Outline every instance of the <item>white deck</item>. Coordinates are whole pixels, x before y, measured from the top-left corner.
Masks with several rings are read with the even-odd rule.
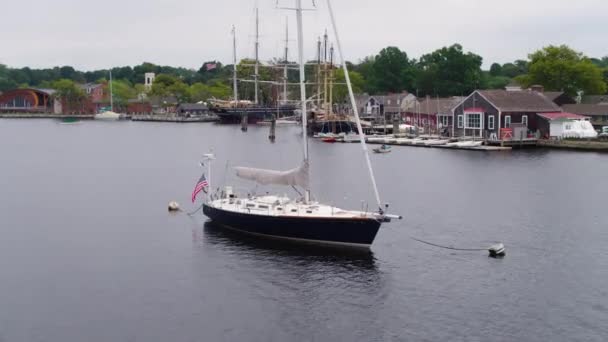
[[[369,219],[376,219],[381,220],[382,218],[378,213],[346,210],[335,207],[314,202],[307,204],[284,197],[274,196],[270,195],[268,196],[241,198],[235,197],[218,199],[210,201],[208,205],[215,208],[237,213],[279,217],[298,217],[321,218],[339,218],[350,219],[354,218]]]

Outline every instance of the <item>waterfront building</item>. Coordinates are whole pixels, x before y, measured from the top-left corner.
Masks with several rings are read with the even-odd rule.
[[[56,90],[49,89],[27,88],[15,89],[4,92],[0,97],[0,112],[5,113],[46,113],[48,114],[61,113],[61,103],[55,100],[53,96]]]
[[[538,129],[538,113],[561,113],[562,109],[540,92],[532,90],[509,91],[505,90],[477,90],[453,107],[454,117],[452,128],[455,136],[475,137],[499,142],[516,139],[521,140],[536,140],[535,134]]]
[[[445,130],[445,134],[452,136],[453,111],[453,107],[463,99],[462,97],[433,98],[429,96],[423,99],[412,101],[404,106],[401,114],[404,122],[409,125],[419,126],[427,129],[432,132],[442,132]]]

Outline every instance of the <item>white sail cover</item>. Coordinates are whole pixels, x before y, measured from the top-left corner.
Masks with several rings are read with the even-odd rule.
[[[276,185],[299,186],[305,189],[308,189],[309,181],[309,167],[307,162],[304,162],[300,167],[287,171],[283,171],[260,169],[245,167],[235,167],[237,176],[241,178],[251,180],[264,185],[272,184]]]

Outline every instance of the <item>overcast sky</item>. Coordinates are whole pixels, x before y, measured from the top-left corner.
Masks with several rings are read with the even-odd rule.
[[[26,2],[0,0],[0,63],[15,67],[48,67],[68,65],[84,70],[139,64],[146,61],[158,64],[197,68],[205,61],[215,59],[231,64],[232,50],[230,31],[233,24],[237,26],[238,58],[253,57],[254,7],[259,5],[261,26],[261,59],[269,59],[282,55],[286,19],[289,18],[291,59],[296,57],[295,16],[293,12],[275,9],[276,0],[148,0],[144,1],[114,0],[85,1],[81,0],[30,0]],[[529,52],[549,44],[566,44],[590,56],[599,57],[608,55],[608,0],[557,1],[553,0],[430,0],[420,1],[398,0],[333,0],[347,60],[356,61],[387,46],[397,46],[414,58],[438,48],[458,42],[467,50],[483,56],[485,69],[493,62],[502,63],[525,58]],[[305,56],[311,59],[315,56],[315,40],[330,23],[324,0],[316,0],[317,11],[304,14]],[[279,5],[292,6],[295,0],[279,0]],[[308,8],[313,0],[301,0]]]

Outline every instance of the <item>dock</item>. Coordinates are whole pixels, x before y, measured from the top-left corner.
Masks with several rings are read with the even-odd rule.
[[[388,135],[386,136],[367,136],[365,140],[367,144],[376,145],[405,146],[413,147],[432,148],[458,150],[481,151],[508,151],[512,150],[512,146],[500,146],[485,144],[480,140],[461,140],[437,136],[429,136],[409,137],[401,135],[397,136]],[[338,137],[335,142],[350,143],[358,142],[358,139],[346,139]]]
[[[219,117],[214,115],[198,116],[190,117],[170,115],[135,115],[131,116],[131,121],[163,122],[185,123],[204,122],[214,122],[219,120]]]
[[[86,119],[94,119],[94,114],[64,114],[42,113],[0,113],[0,118],[13,119],[61,119],[72,118],[85,120]]]
[[[464,146],[452,145],[448,143],[440,144],[425,144],[421,142],[409,142],[404,139],[385,139],[384,142],[377,138],[372,140],[366,139],[367,144],[383,145],[416,147],[427,148],[447,149],[454,150],[484,151],[503,151],[512,150],[512,147],[508,146],[493,146],[489,145],[473,146]]]

